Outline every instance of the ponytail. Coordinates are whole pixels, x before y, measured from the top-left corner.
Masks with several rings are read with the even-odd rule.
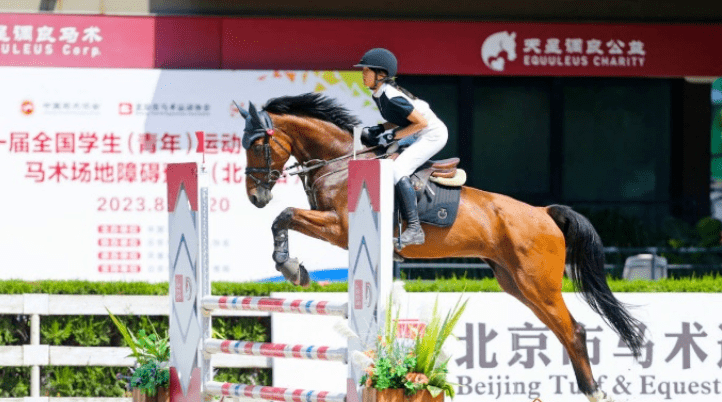
[[[389,84],[390,85],[397,89],[405,95],[414,100],[419,99],[409,91],[404,88],[399,86],[395,81],[395,79],[387,76],[381,80],[379,80],[383,83]],[[385,70],[377,68],[370,68],[377,74],[380,72],[388,73]]]
[[[413,100],[415,100],[418,98],[406,89],[398,85],[394,79],[387,77],[385,78],[384,78],[382,82],[390,85],[397,89],[407,96]]]

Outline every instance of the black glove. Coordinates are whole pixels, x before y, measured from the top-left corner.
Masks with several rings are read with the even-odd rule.
[[[379,135],[385,131],[383,125],[379,124],[379,125],[368,127],[363,127],[361,137],[361,142],[364,146],[371,147],[375,146],[379,144]]]

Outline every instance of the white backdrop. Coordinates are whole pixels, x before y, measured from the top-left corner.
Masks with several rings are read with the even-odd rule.
[[[167,281],[167,213],[164,163],[202,160],[195,152],[195,131],[204,131],[218,148],[208,150],[205,158],[214,176],[210,194],[210,260],[212,280],[255,281],[277,276],[271,257],[272,249],[271,222],[287,206],[308,208],[308,203],[296,175],[275,187],[272,203],[259,210],[248,201],[245,189],[245,152],[240,145],[244,122],[232,106],[233,99],[247,109],[249,100],[260,106],[273,97],[318,91],[336,99],[366,124],[378,124],[380,117],[356,72],[106,69],[30,68],[0,67],[0,190],[4,215],[0,233],[0,253],[5,258],[0,271],[0,279],[58,279]],[[347,266],[347,252],[291,231],[290,250],[312,271],[326,271]]]
[[[575,294],[565,293],[564,298],[571,313],[587,329],[587,346],[595,378],[615,401],[656,402],[660,401],[691,402],[720,401],[722,397],[722,317],[712,311],[722,303],[722,294],[662,293],[615,294],[621,301],[635,306],[630,312],[646,326],[648,336],[639,363],[631,359],[629,349],[620,344],[619,336]],[[458,384],[455,402],[495,401],[515,402],[539,399],[545,402],[582,402],[588,399],[579,393],[572,365],[565,361],[563,348],[551,331],[536,318],[531,311],[511,296],[503,293],[481,293],[461,295],[457,293],[440,293],[439,302],[444,315],[462,297],[471,300],[446,345],[451,353],[449,380]],[[345,392],[346,370],[342,363],[288,359],[273,359],[274,386]],[[307,316],[273,313],[272,318],[272,342],[311,345],[344,346],[346,340],[332,329],[339,317]],[[420,311],[431,309],[436,295],[429,293],[409,293],[401,305],[401,318],[420,318]],[[340,301],[347,299],[347,294],[305,294],[310,299]],[[297,294],[277,293],[277,297],[297,297]]]

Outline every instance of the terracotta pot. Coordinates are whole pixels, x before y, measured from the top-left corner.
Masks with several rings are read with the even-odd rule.
[[[156,401],[159,402],[168,402],[170,401],[170,397],[169,390],[167,387],[159,387],[157,390]]]
[[[377,390],[374,388],[364,388],[362,390],[362,396],[363,402],[444,402],[444,394],[442,393],[436,397],[432,397],[430,393],[426,390],[422,390],[411,396],[404,395],[404,389],[386,389],[382,391]]]
[[[149,396],[143,393],[137,388],[132,388],[132,394],[133,402],[169,402],[169,393],[168,388],[164,387],[159,387],[155,396]]]

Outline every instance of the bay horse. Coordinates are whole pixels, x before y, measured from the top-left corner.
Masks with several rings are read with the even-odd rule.
[[[526,305],[556,335],[571,359],[579,389],[592,401],[612,401],[594,382],[587,351],[585,328],[572,317],[565,304],[561,290],[566,261],[570,264],[572,280],[591,308],[609,324],[638,358],[645,338],[640,324],[613,295],[606,281],[603,248],[599,235],[587,219],[567,206],[557,205],[535,207],[507,196],[464,186],[462,190],[456,222],[447,228],[425,225],[426,241],[424,245],[408,246],[397,252],[404,258],[427,259],[450,257],[475,257],[489,264],[502,289]],[[238,108],[246,122],[242,143],[247,152],[246,188],[249,199],[256,207],[263,208],[272,198],[271,190],[292,155],[299,163],[293,167],[303,180],[311,210],[288,207],[273,221],[272,228],[274,243],[273,258],[279,271],[295,285],[308,285],[308,275],[304,267],[288,254],[288,228],[346,249],[348,240],[347,178],[349,161],[353,150],[353,127],[361,122],[333,99],[314,93],[270,99],[260,112],[251,102],[248,111]],[[376,157],[374,152],[359,152],[358,158]]]

